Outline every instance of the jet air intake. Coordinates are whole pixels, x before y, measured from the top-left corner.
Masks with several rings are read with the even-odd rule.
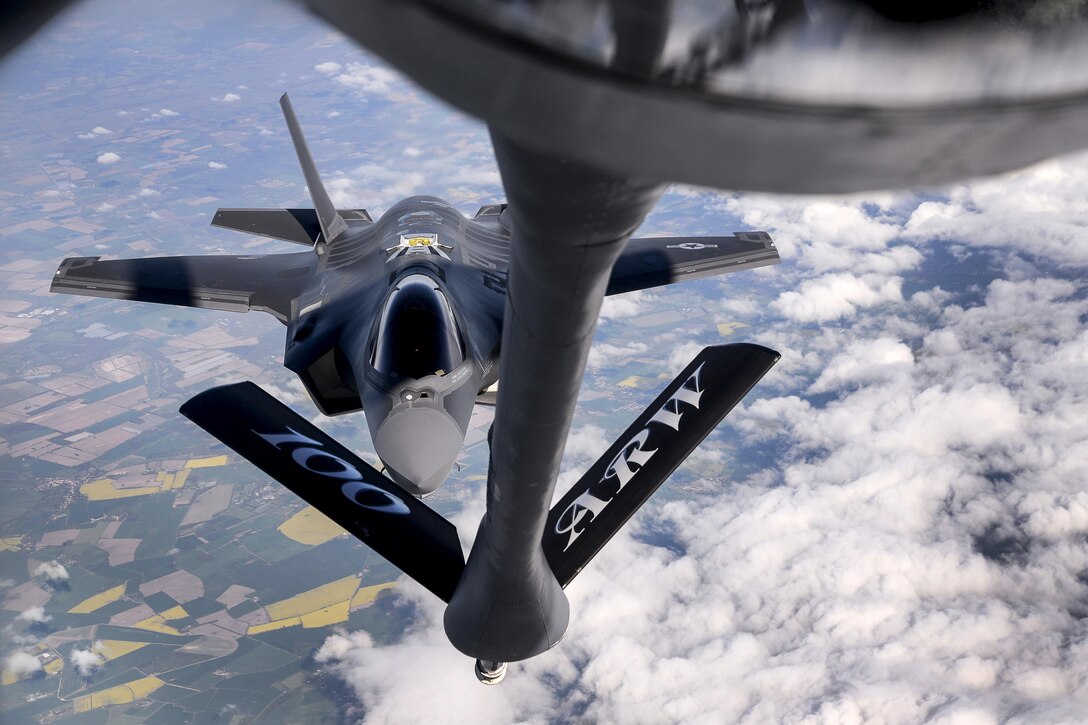
[[[356,373],[356,379],[365,381],[367,419],[376,452],[394,481],[411,494],[421,496],[431,493],[441,485],[453,467],[463,444],[477,391],[472,387],[471,363],[466,361],[463,340],[449,301],[436,279],[420,272],[410,272],[394,285],[385,302],[369,344],[370,356],[353,355],[355,361],[365,356],[369,368],[363,376]]]

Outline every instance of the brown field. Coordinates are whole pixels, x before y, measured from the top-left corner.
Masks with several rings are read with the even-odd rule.
[[[144,598],[160,591],[164,592],[181,604],[204,596],[204,588],[202,580],[194,575],[184,570],[179,570],[154,580],[141,584],[139,589]]]
[[[200,493],[193,502],[180,523],[179,528],[208,521],[220,512],[226,509],[230,504],[233,491],[233,484],[220,484]]]

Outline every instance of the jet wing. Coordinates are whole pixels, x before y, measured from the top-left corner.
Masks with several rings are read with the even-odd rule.
[[[55,274],[51,287],[53,292],[243,312],[251,310],[266,311],[285,322],[290,318],[292,301],[300,294],[319,261],[319,257],[311,252],[257,256],[231,256],[221,255],[102,260],[98,257],[65,258]]]
[[[668,237],[631,239],[614,266],[606,293],[610,295],[649,288],[752,268],[777,264],[780,258],[772,240],[766,232],[739,232],[730,237]]]

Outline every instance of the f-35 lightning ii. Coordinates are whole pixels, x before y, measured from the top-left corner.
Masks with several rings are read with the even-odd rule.
[[[347,529],[444,600],[452,602],[467,566],[454,528],[420,500],[443,483],[461,451],[475,404],[494,404],[507,295],[511,212],[504,203],[484,206],[470,219],[439,198],[417,195],[394,204],[376,222],[365,209],[336,209],[324,188],[287,95],[279,100],[314,204],[314,209],[219,209],[213,225],[305,245],[306,251],[258,256],[196,256],[109,260],[86,256],[63,260],[50,288],[56,292],[234,311],[265,310],[287,326],[284,366],[298,374],[318,408],[328,416],[362,410],[388,478],[250,382],[224,386],[201,393],[181,407],[184,414]],[[544,608],[525,598],[528,615],[548,622],[525,628],[520,608],[502,627],[497,646],[484,643],[469,628],[454,626],[450,636],[463,651],[480,656],[476,672],[485,683],[500,680],[507,660],[527,658],[555,643],[566,628],[566,600],[558,593],[778,359],[777,353],[755,345],[729,345],[705,349],[550,513],[544,541],[512,531],[513,540],[480,538],[510,554],[522,538],[531,555],[497,580],[552,581],[536,593],[550,598]],[[742,232],[722,237],[665,237],[632,239],[613,263],[604,293],[615,294],[778,263],[780,255],[766,232]],[[519,495],[513,524],[524,532],[519,516],[538,527],[547,505]],[[552,361],[543,353],[532,362],[540,384],[546,386]],[[474,617],[492,606],[473,597],[458,603]],[[547,408],[522,412],[545,423],[552,414]],[[489,492],[489,513],[505,510]]]

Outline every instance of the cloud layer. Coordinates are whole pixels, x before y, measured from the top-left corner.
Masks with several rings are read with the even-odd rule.
[[[342,633],[329,639],[317,658],[341,674],[360,698],[355,715],[366,722],[396,722],[401,717],[477,723],[482,715],[512,722],[1076,722],[1088,708],[1088,286],[1084,266],[1088,157],[1058,160],[997,180],[952,188],[945,196],[872,195],[843,200],[734,196],[689,192],[662,202],[683,204],[692,193],[703,194],[704,212],[730,215],[736,225],[771,231],[787,262],[758,280],[761,295],[770,294],[770,306],[728,304],[728,314],[752,325],[748,338],[783,350],[783,360],[717,437],[759,457],[741,464],[714,494],[651,503],[568,588],[574,617],[564,642],[541,657],[513,665],[503,686],[483,689],[474,683],[470,661],[450,648],[441,631],[441,605],[409,582],[401,588],[401,604],[414,609],[415,622],[397,644],[377,647],[365,633]],[[590,367],[607,365],[622,354],[662,357],[662,366],[681,366],[699,346],[649,347],[623,322],[644,300],[616,300]],[[582,469],[617,432],[591,425],[575,428],[567,452],[572,469]],[[702,283],[708,295],[731,288],[728,281]],[[426,663],[428,678],[397,675]],[[1012,220],[1029,220],[1018,234],[1007,230]],[[458,529],[472,531],[467,511]]]

